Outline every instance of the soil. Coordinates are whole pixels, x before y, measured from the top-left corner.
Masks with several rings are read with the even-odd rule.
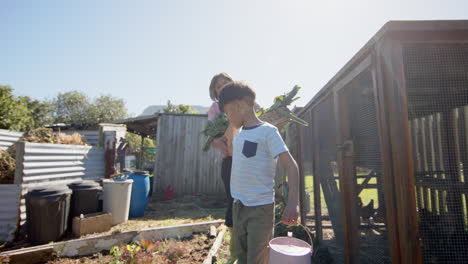
[[[144,257],[134,257],[135,263],[130,259],[125,257],[124,254],[118,259],[124,263],[133,263],[137,264],[142,263],[155,263],[178,264],[193,264],[202,263],[206,258],[211,247],[215,240],[216,239],[209,239],[206,234],[196,234],[192,237],[184,240],[171,240],[156,242],[152,242],[158,245],[157,248],[150,249],[142,246],[142,252],[145,252]],[[47,264],[64,264],[87,263],[93,264],[104,263],[116,263],[114,256],[108,254],[110,252],[101,252],[91,256],[76,258],[62,258],[47,262]],[[122,245],[120,249],[125,251],[126,245]]]

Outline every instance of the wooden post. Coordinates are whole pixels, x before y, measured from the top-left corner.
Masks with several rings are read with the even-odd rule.
[[[203,263],[204,264],[211,264],[217,261],[215,256],[216,256],[219,249],[222,243],[224,235],[227,229],[226,230],[226,226],[223,225],[221,230],[218,235],[206,258]]]
[[[419,151],[419,144],[418,125],[418,121],[416,120],[410,120],[409,123],[410,134],[411,136],[413,161],[416,163],[415,172],[417,173],[421,171],[421,167],[418,155]],[[423,194],[423,186],[422,188],[416,179],[416,190],[417,206],[421,209],[425,207],[425,205],[423,199],[424,195]]]
[[[297,162],[299,165],[299,188],[300,194],[299,198],[300,218],[301,224],[305,226],[306,224],[306,214],[304,211],[304,204],[305,188],[304,175],[302,165],[303,164],[302,155],[301,139],[300,135],[299,128],[296,124],[295,126],[296,130],[295,136],[296,134],[297,156]]]
[[[416,207],[415,190],[415,178],[411,142],[410,127],[408,119],[408,109],[406,87],[404,73],[404,65],[402,59],[402,47],[388,35],[376,46],[377,84],[376,89],[379,127],[381,135],[380,139],[382,152],[384,193],[386,205],[388,232],[392,258],[392,263],[399,263],[418,264],[422,263],[422,253],[419,241],[419,225]]]
[[[345,241],[345,262],[349,264],[359,263],[359,225],[360,223],[357,204],[356,183],[356,172],[354,164],[354,149],[350,127],[351,127],[350,120],[349,106],[344,94],[343,93],[343,89],[335,92],[335,110],[337,127],[338,158],[340,185],[340,191],[342,195],[342,216],[344,225]]]
[[[143,169],[143,165],[144,149],[144,141],[145,137],[143,136],[141,136],[141,146],[139,156],[138,169]]]
[[[442,124],[441,115],[442,114],[438,113],[435,115],[436,129],[436,134],[437,138],[436,140],[437,146],[436,151],[437,149],[437,167],[439,172],[438,175],[438,179],[445,179],[445,175],[444,173],[445,169],[443,153],[443,144],[445,144],[442,129]],[[446,205],[446,190],[440,190],[439,193],[439,208],[440,212],[444,212]]]
[[[211,227],[210,225],[209,237],[211,238],[215,238],[217,234],[217,229],[213,224]]]
[[[448,215],[450,219],[450,223],[453,224],[453,228],[459,232],[463,232],[464,223],[463,220],[463,211],[461,193],[458,188],[460,183],[459,176],[459,159],[457,155],[457,143],[456,137],[457,133],[456,130],[458,126],[456,123],[458,118],[452,109],[442,113],[442,122],[445,133],[442,137],[444,138],[443,151],[445,174],[447,179],[450,184],[447,190],[447,201]]]
[[[416,172],[420,173],[422,178],[423,178],[425,173],[427,172],[426,151],[426,143],[424,131],[424,120],[425,119],[421,118],[416,120],[418,125],[418,129],[417,140],[419,143],[420,148],[418,154],[420,163],[420,167],[418,171]],[[424,208],[430,209],[430,195],[429,188],[425,186],[422,186],[422,193],[424,205]]]
[[[17,142],[16,145],[16,158],[15,156],[16,162],[15,176],[14,183],[17,184],[22,184],[24,180],[23,178],[24,160],[25,150],[25,146],[26,142]]]
[[[460,152],[459,150],[461,163],[463,164],[464,180],[465,183],[468,182],[468,107],[463,107],[460,109],[459,116],[460,123],[459,130],[459,140],[460,140],[459,144]],[[468,198],[468,189],[465,189],[465,196],[467,200]]]
[[[315,216],[316,234],[318,240],[321,241],[323,240],[323,229],[321,219],[321,213],[322,215],[321,208],[321,201],[320,180],[318,176],[318,175],[314,175],[313,178],[314,201],[314,212]]]
[[[314,152],[313,159],[313,176],[314,206],[314,210],[316,230],[316,237],[320,242],[323,241],[323,230],[321,214],[322,214],[321,201],[321,196],[320,179],[318,167],[320,162],[320,157],[318,147],[318,130],[317,126],[313,126],[313,154]],[[312,120],[314,120],[313,114],[311,113]],[[311,123],[314,124],[314,122]]]

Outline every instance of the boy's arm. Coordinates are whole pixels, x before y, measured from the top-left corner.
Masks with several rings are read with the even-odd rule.
[[[297,164],[294,159],[289,152],[284,152],[279,155],[280,163],[286,168],[287,172],[289,189],[288,196],[288,201],[283,213],[282,222],[287,225],[292,225],[297,224],[298,219],[299,215],[299,177],[298,168]]]

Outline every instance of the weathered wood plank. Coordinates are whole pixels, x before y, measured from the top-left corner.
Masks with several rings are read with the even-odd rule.
[[[202,152],[202,147],[205,141],[205,137],[201,133],[207,122],[207,115],[178,115],[162,114],[158,122],[158,134],[156,166],[156,173],[160,178],[161,188],[166,188],[169,184],[173,185],[176,195],[183,195],[197,193],[209,193],[220,194],[224,193],[224,186],[220,177],[221,159],[219,153],[216,149],[212,149],[207,152]]]
[[[89,255],[106,250],[110,250],[114,245],[127,244],[133,241],[148,240],[160,240],[170,238],[183,238],[191,236],[194,233],[208,232],[211,225],[219,226],[225,221],[214,221],[203,223],[191,224],[175,226],[124,232],[115,234],[101,236],[67,241],[38,246],[9,251],[1,252],[0,256],[8,256],[16,263],[26,263],[22,261],[34,257],[41,256],[41,258],[46,258],[52,254],[55,254],[60,257],[73,257]]]
[[[215,262],[217,262],[216,261],[215,257],[223,241],[223,238],[226,231],[226,226],[222,225],[221,230],[216,238],[215,242],[214,243],[209,252],[207,257],[203,263],[204,264],[211,264]]]

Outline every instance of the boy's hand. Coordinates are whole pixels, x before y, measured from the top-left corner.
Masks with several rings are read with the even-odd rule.
[[[287,225],[294,225],[298,223],[299,211],[298,205],[293,203],[288,203],[288,204],[285,208],[282,217],[282,223],[286,224]]]

